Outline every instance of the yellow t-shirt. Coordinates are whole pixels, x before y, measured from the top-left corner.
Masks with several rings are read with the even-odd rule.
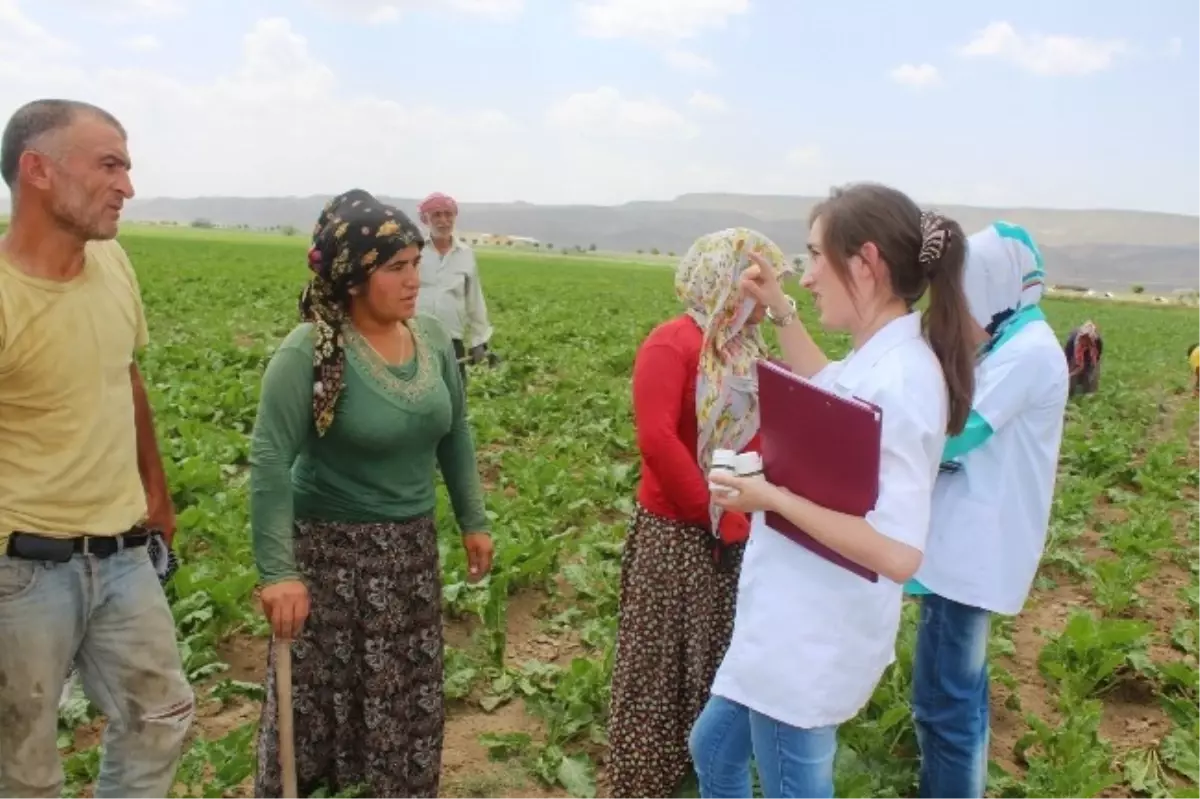
[[[1200,371],[1200,347],[1198,347],[1189,354],[1189,361],[1192,371]]]
[[[116,241],[88,243],[83,271],[68,283],[31,277],[0,257],[0,553],[5,549],[9,532],[21,531],[61,537],[120,534],[144,519],[148,508],[138,469],[130,368],[135,350],[146,345],[148,336],[139,287],[127,255]]]

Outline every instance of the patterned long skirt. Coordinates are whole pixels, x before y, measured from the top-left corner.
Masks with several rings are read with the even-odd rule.
[[[330,795],[356,786],[366,791],[359,795],[383,797],[435,797],[438,793],[444,725],[442,591],[436,531],[431,517],[398,523],[353,524],[301,521],[296,524],[295,559],[310,591],[311,611],[299,637],[292,643],[294,735],[298,790],[305,797],[324,786]],[[281,796],[274,661],[272,648],[259,734],[256,797]]]
[[[609,766],[614,797],[672,797],[691,766],[687,743],[690,730],[707,701],[711,684],[732,635],[737,582],[742,553],[740,546],[732,552],[728,571],[718,570],[712,557],[711,535],[704,529],[655,516],[640,506],[636,510],[623,552],[618,629],[611,701]]]

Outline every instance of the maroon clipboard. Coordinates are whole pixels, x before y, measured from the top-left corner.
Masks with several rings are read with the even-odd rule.
[[[815,385],[775,362],[758,361],[757,372],[763,466],[765,479],[826,508],[864,518],[878,500],[882,421],[881,408],[853,397],[849,399]],[[878,582],[878,574],[832,550],[775,512],[766,512],[765,521],[774,530],[817,555],[871,582]]]

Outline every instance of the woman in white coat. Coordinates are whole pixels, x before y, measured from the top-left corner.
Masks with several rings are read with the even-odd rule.
[[[762,480],[714,477],[712,481],[739,489],[735,497],[718,500],[727,507],[754,513],[740,579],[732,640],[715,679],[711,698],[692,731],[690,747],[704,797],[750,797],[750,759],[753,754],[766,797],[832,797],[837,726],[854,717],[868,701],[886,667],[894,660],[894,645],[900,622],[903,583],[918,570],[927,533],[932,491],[947,434],[961,431],[971,405],[974,353],[967,336],[970,317],[962,290],[964,235],[955,221],[922,212],[910,198],[889,187],[866,184],[838,190],[812,211],[808,248],[812,260],[801,283],[812,292],[823,328],[849,332],[854,350],[842,361],[830,361],[810,338],[790,301],[766,268],[745,284],[746,292],[768,307],[790,370],[826,389],[871,402],[883,410],[879,494],[875,509],[862,518],[830,510]],[[775,511],[839,554],[881,575],[873,583],[803,548],[768,526],[763,511]],[[928,292],[930,305],[923,315],[914,306]]]

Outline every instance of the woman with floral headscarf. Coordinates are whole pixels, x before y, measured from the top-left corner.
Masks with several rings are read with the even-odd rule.
[[[754,363],[768,352],[758,326],[766,309],[741,295],[737,284],[752,252],[759,255],[781,275],[791,271],[783,253],[773,242],[755,231],[736,227],[700,237],[678,264],[675,286],[686,312],[654,329],[638,350],[633,373],[633,404],[642,469],[636,508],[623,554],[618,636],[612,689],[609,764],[614,797],[671,796],[688,770],[687,734],[706,701],[711,680],[730,638],[742,544],[749,530],[745,514],[725,511],[711,503],[706,477],[714,449],[753,449],[758,425]]]
[[[332,793],[358,785],[374,796],[437,796],[444,720],[440,564],[435,526],[435,468],[441,467],[466,548],[470,581],[479,580],[490,568],[492,550],[459,372],[451,340],[436,320],[415,315],[422,235],[405,214],[358,189],[334,198],[320,214],[308,259],[314,275],[300,298],[301,323],[284,340],[266,368],[250,452],[251,524],[254,553],[262,584],[261,599],[275,638],[292,641],[297,786],[304,796],[323,786]],[[259,735],[257,797],[281,795],[273,648]]]

